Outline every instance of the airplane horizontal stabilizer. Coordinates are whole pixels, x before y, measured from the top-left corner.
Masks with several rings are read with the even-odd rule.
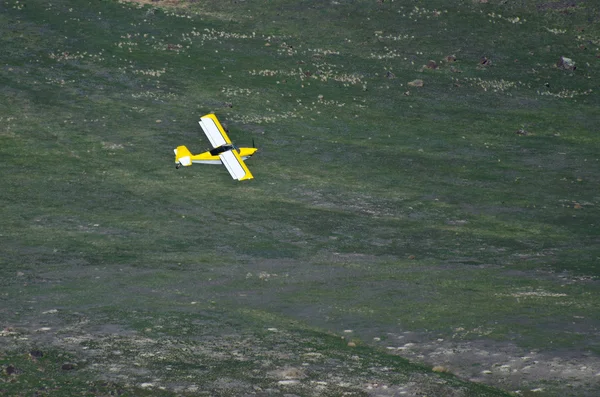
[[[175,162],[176,164],[180,164],[184,166],[191,166],[192,164],[192,159],[191,161],[192,154],[187,148],[186,146],[179,146],[174,150],[175,154]]]

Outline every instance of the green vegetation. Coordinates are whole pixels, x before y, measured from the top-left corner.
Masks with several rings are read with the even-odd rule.
[[[0,394],[17,395],[237,395],[253,393],[324,395],[388,393],[494,396],[517,390],[538,396],[592,396],[600,370],[599,197],[600,110],[598,93],[600,45],[600,7],[592,1],[407,1],[142,1],[0,0],[0,326]],[[215,112],[239,145],[256,144],[260,151],[248,163],[256,179],[245,183],[233,182],[223,167],[197,166],[175,170],[172,149],[183,143],[196,153],[209,146],[196,121],[207,112]]]

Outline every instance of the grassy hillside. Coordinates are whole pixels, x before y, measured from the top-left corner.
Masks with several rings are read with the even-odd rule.
[[[410,395],[501,396],[510,391],[539,396],[596,396],[600,363],[600,324],[599,155],[600,7],[592,1],[392,1],[72,1],[0,1],[0,326],[0,391],[13,395],[222,395]],[[209,147],[196,120],[214,111],[240,146],[255,142],[260,151],[247,163],[256,178],[246,183],[233,182],[224,167],[198,166],[175,170],[172,148],[184,144],[197,153]]]

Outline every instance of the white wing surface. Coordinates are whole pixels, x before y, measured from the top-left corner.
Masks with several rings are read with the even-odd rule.
[[[199,122],[200,125],[210,142],[214,149],[215,148],[227,144],[232,144],[229,138],[225,132],[222,126],[214,114],[209,114],[204,116],[203,116]]]
[[[222,162],[225,166],[231,175],[233,179],[240,180],[248,179],[252,179],[253,177],[249,170],[239,155],[235,150],[231,150],[220,154],[219,156]]]

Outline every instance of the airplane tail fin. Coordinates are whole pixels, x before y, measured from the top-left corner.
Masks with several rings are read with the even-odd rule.
[[[176,168],[179,168],[181,166],[190,166],[192,165],[191,156],[192,158],[192,153],[188,150],[186,146],[178,146],[175,150],[174,148],[175,158]]]

